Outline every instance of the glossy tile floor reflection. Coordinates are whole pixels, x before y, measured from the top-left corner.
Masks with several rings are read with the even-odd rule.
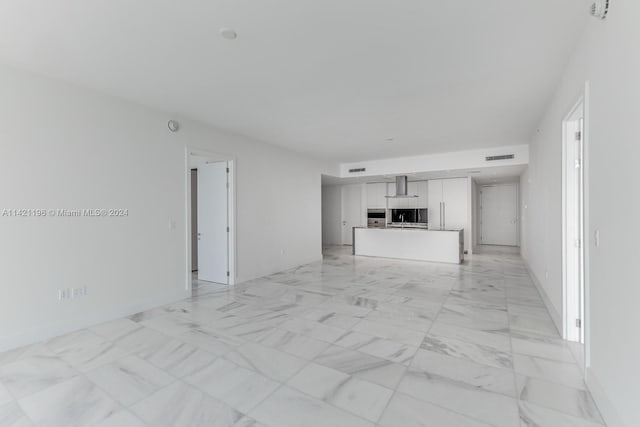
[[[192,298],[0,355],[0,426],[182,426],[287,427],[540,426],[602,426],[602,419],[584,384],[582,374],[569,347],[558,336],[519,256],[511,250],[490,250],[472,257],[461,266],[352,257],[346,248],[327,248],[324,262],[315,263],[229,288],[199,283]]]

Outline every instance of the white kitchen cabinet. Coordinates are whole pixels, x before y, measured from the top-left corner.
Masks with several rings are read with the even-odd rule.
[[[467,229],[468,217],[468,180],[464,178],[457,179],[443,179],[443,197],[445,213],[445,228],[458,229],[463,228]]]
[[[467,189],[468,183],[466,178],[455,178],[453,179],[448,179],[430,180],[428,186],[428,205],[429,227],[436,229],[444,225],[444,228],[450,229],[459,228],[467,228],[468,216],[468,198]],[[441,224],[441,214],[444,213],[444,218]]]
[[[377,196],[376,192],[377,192],[376,184],[370,183],[366,185],[366,202],[367,208],[375,208],[375,207]]]
[[[418,182],[409,182],[407,187],[408,191],[407,190],[408,195],[412,196],[414,195],[418,195]],[[407,206],[407,208],[418,208],[418,197],[413,197],[405,199]]]
[[[467,178],[454,178],[448,179],[428,180],[428,225],[430,229],[439,229],[442,227],[446,229],[464,229],[465,250],[469,250],[470,246],[470,234],[468,192],[468,182]],[[444,214],[444,218],[441,218],[441,214]]]
[[[402,208],[401,199],[395,198],[389,198],[388,201],[388,207],[389,209],[393,209]],[[395,196],[396,194],[396,190],[395,185],[394,183],[390,183],[389,185],[388,183],[388,195],[391,196]]]
[[[441,225],[441,220],[440,216],[441,212],[441,205],[443,201],[443,180],[428,180],[428,202],[427,206],[428,210],[428,229],[440,229]]]
[[[428,202],[428,182],[426,181],[418,181],[417,184],[418,188],[417,195],[418,193],[417,204],[416,208],[427,208]]]
[[[387,183],[368,183],[366,187],[367,208],[372,209],[381,209],[386,208],[387,200],[385,196],[387,195]]]

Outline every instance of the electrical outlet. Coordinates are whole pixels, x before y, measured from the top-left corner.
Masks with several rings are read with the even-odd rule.
[[[64,300],[68,299],[72,297],[72,289],[68,288],[63,288],[65,289],[59,289],[58,294],[59,300]]]

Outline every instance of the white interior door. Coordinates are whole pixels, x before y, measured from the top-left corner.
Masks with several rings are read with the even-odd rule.
[[[500,185],[486,185],[481,187],[481,240],[481,244],[517,246],[518,201],[517,184],[502,184]]]
[[[198,168],[197,178],[198,220],[198,279],[218,283],[228,284],[228,203],[228,167],[227,162],[217,162],[215,163],[208,163]]]
[[[362,225],[362,187],[359,185],[346,185],[341,188],[342,221],[342,241],[343,245],[353,245],[353,238],[352,231],[353,227]]]
[[[197,217],[198,212],[197,209],[198,204],[197,201],[197,169],[192,169],[191,172],[191,236],[192,243],[191,245],[192,253],[192,272],[197,271],[198,269],[198,247],[197,230],[198,232]]]

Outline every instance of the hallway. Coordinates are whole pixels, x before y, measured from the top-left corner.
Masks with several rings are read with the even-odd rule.
[[[602,426],[602,419],[584,384],[583,377],[569,346],[559,337],[519,255],[510,249],[488,248],[468,258],[462,266],[352,257],[348,247],[329,247],[323,261],[230,287],[199,285],[191,299],[76,332],[39,344],[0,354],[0,426],[42,424],[49,426],[205,426],[335,427],[374,426],[390,427],[437,426]]]

